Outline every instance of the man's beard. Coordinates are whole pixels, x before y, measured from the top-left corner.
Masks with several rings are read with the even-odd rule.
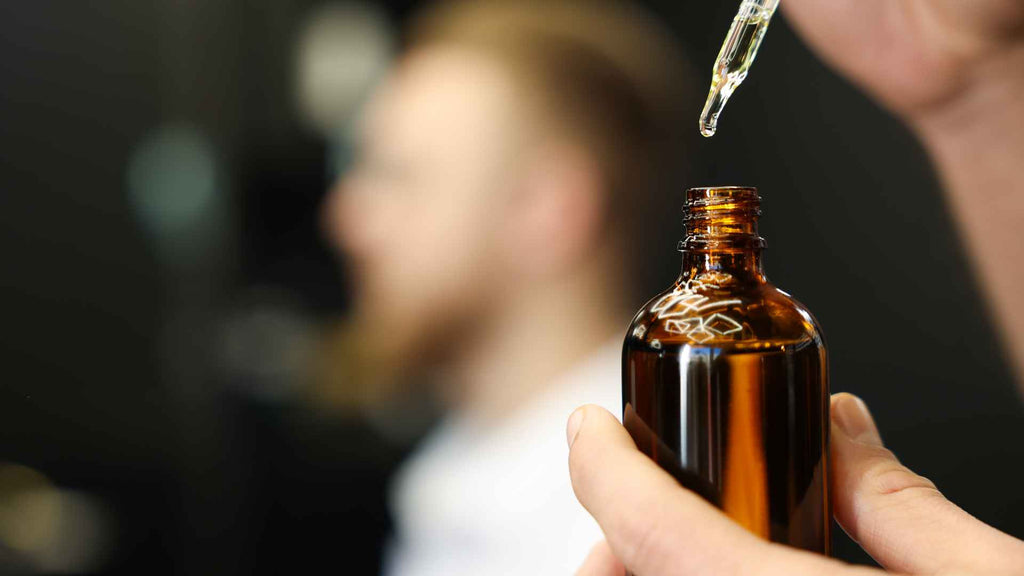
[[[425,392],[435,396],[442,403],[448,403],[446,399],[453,395],[453,372],[480,328],[474,320],[479,317],[463,308],[457,313],[395,314],[393,309],[382,312],[374,306],[358,307],[345,326],[347,346],[347,360],[350,364],[349,375],[346,379],[349,385],[373,390],[368,395],[384,402],[407,396],[419,396]]]

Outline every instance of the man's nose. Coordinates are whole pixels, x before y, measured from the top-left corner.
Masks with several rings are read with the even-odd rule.
[[[358,259],[367,257],[378,246],[386,240],[387,224],[384,212],[379,204],[379,195],[375,196],[373,191],[351,179],[343,179],[330,191],[330,199],[327,204],[328,219],[334,246],[343,252]]]
[[[345,204],[351,203],[347,198],[350,194],[351,183],[346,175],[337,180],[325,195],[320,211],[320,222],[322,233],[331,247],[339,251],[347,252],[348,241],[345,237],[348,232],[346,222],[354,218],[345,214],[353,209]]]

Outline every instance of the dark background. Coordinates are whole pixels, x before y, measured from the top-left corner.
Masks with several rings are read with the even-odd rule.
[[[299,21],[317,3],[309,0],[99,1],[0,2],[0,460],[29,466],[58,486],[98,497],[113,519],[114,542],[106,560],[78,572],[102,574],[278,574],[333,565],[344,574],[375,574],[386,530],[386,480],[413,439],[388,437],[364,420],[306,413],[286,395],[259,393],[262,376],[222,361],[221,328],[257,303],[298,325],[316,325],[338,316],[345,308],[344,278],[318,232],[317,209],[331,178],[327,143],[300,128],[291,98],[292,46]],[[692,185],[753,184],[762,189],[768,276],[815,311],[829,339],[833,390],[856,392],[870,403],[887,443],[907,465],[934,480],[947,496],[982,520],[1023,537],[1024,412],[926,155],[904,128],[816,60],[779,17],[773,25],[753,71],[724,116],[718,137],[704,141],[692,125]],[[129,192],[127,165],[151,130],[171,122],[199,127],[215,151],[222,190],[214,222],[199,230],[217,249],[200,251],[186,242],[167,252]],[[680,35],[704,81],[735,8],[734,2],[651,2]],[[649,257],[665,263],[665,286],[678,272],[678,255],[669,247]],[[391,2],[384,7],[397,25],[416,2]],[[0,571],[30,569],[4,557],[0,541]],[[678,218],[679,196],[666,200],[666,218]],[[864,560],[843,538],[839,555]]]

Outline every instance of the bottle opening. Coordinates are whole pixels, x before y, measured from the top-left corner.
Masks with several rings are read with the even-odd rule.
[[[717,213],[736,210],[753,211],[755,216],[760,215],[760,203],[761,199],[756,187],[731,186],[709,187],[692,188],[687,191],[684,209],[689,215],[713,212]]]
[[[685,239],[679,247],[684,250],[709,249],[740,250],[764,247],[764,240],[758,236],[757,222],[761,213],[760,208],[761,199],[755,187],[732,186],[694,188],[687,190],[684,212]]]

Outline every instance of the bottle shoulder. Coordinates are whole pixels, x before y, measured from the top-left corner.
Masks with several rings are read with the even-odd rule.
[[[813,345],[824,347],[821,329],[809,310],[787,293],[767,282],[725,286],[695,281],[681,281],[651,299],[635,316],[626,335],[627,343],[646,344],[656,348],[662,345],[692,345],[757,349],[771,348],[783,345]]]

